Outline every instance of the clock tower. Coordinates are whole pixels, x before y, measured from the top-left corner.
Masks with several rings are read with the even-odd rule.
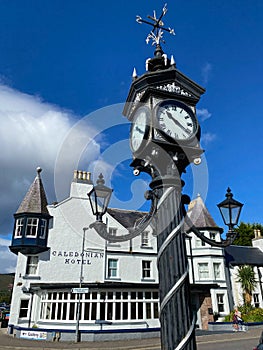
[[[141,171],[145,171],[144,166],[150,161],[158,164],[160,153],[167,153],[175,158],[181,159],[176,163],[180,173],[184,170],[189,163],[193,162],[198,165],[201,161],[200,156],[203,152],[200,148],[200,128],[196,114],[196,105],[205,90],[177,69],[174,58],[169,59],[163,52],[160,44],[157,44],[154,57],[146,61],[146,72],[139,78],[134,71],[133,79],[124,109],[123,113],[132,123],[130,134],[130,144],[134,159],[134,167]]]
[[[200,147],[200,140],[201,130],[196,114],[196,106],[201,96],[205,90],[177,69],[174,57],[168,58],[162,49],[161,44],[164,31],[174,35],[173,29],[164,27],[163,18],[167,11],[166,5],[164,7],[161,16],[157,18],[154,10],[154,16],[148,16],[150,21],[137,16],[137,22],[151,25],[152,29],[148,35],[146,41],[152,41],[155,46],[154,57],[146,60],[146,72],[139,77],[134,69],[132,82],[124,108],[123,113],[131,122],[130,137],[130,145],[133,156],[131,165],[134,169],[134,175],[138,176],[142,172],[146,172],[152,177],[151,188],[151,196],[156,196],[158,203],[152,224],[157,234],[160,308],[161,338],[162,350],[187,349],[196,350],[195,333],[195,316],[192,312],[184,229],[185,204],[189,203],[189,197],[182,194],[183,181],[181,179],[182,174],[190,163],[200,164],[203,151]]]

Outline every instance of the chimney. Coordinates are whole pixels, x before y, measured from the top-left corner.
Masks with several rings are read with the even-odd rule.
[[[262,237],[260,229],[254,229],[254,234],[255,238],[253,239],[252,240],[252,246],[255,247],[259,248],[263,253],[263,235]]]
[[[260,229],[254,229],[254,234],[255,238],[253,239],[258,239],[262,238]]]
[[[84,183],[92,183],[91,178],[91,174],[90,172],[78,170],[74,170],[73,182]]]
[[[74,170],[73,181],[72,179],[70,194],[71,197],[83,198],[88,199],[87,194],[91,189],[93,185],[93,183],[91,180],[91,173],[86,171],[78,170]]]

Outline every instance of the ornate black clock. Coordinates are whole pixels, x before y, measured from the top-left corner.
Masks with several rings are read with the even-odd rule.
[[[150,129],[151,118],[150,117],[151,113],[149,108],[146,106],[140,106],[135,112],[133,116],[133,122],[131,126],[130,135],[130,146],[133,152],[133,153],[137,154],[142,151],[147,143],[149,135]]]
[[[191,108],[185,104],[179,101],[175,100],[165,100],[156,105],[155,110],[155,115],[156,127],[162,135],[168,142],[187,143],[197,137],[199,132],[199,128],[197,120]]]

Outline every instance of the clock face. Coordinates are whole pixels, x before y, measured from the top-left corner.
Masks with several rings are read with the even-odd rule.
[[[168,136],[168,138],[177,141],[182,141],[191,139],[195,135],[197,131],[197,122],[193,112],[190,108],[181,102],[172,100],[167,100],[169,101],[164,101],[157,105],[156,110],[156,116],[159,130],[164,136]]]
[[[130,145],[133,152],[138,152],[142,150],[145,145],[145,140],[147,140],[149,134],[150,112],[149,108],[145,106],[141,106],[143,107],[138,108],[133,118],[133,123],[131,127],[130,136]]]

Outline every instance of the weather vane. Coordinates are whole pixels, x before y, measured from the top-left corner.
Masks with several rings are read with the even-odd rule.
[[[146,43],[148,44],[151,39],[152,41],[152,45],[160,45],[160,42],[165,42],[163,39],[163,35],[164,31],[166,31],[173,35],[175,35],[174,29],[169,28],[171,27],[165,28],[162,20],[163,16],[167,13],[168,9],[166,8],[167,4],[165,4],[162,10],[162,13],[158,19],[157,19],[155,9],[153,12],[153,16],[148,15],[147,18],[148,18],[154,22],[150,22],[137,15],[136,17],[136,21],[140,24],[145,23],[151,25],[153,28],[146,38]]]

